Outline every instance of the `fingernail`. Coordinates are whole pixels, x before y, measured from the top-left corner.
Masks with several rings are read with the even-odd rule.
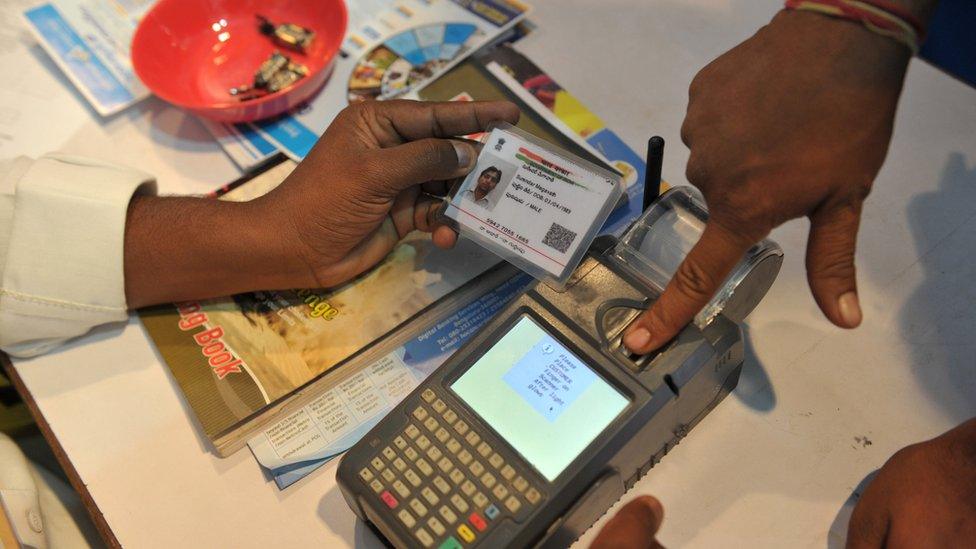
[[[625,335],[624,342],[627,347],[632,350],[642,349],[650,342],[651,336],[650,332],[645,327],[640,327]]]
[[[852,328],[856,327],[862,322],[862,313],[856,292],[851,291],[842,295],[837,299],[839,312],[843,321],[847,327]]]
[[[471,147],[464,143],[456,141],[451,141],[456,153],[459,168],[465,168],[469,167],[472,161]]]

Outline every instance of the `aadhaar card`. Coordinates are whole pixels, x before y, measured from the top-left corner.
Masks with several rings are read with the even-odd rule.
[[[508,124],[500,123],[490,129],[474,169],[456,189],[444,212],[463,236],[470,238],[539,279],[550,280],[561,286],[568,279],[622,193],[620,176],[568,153]]]

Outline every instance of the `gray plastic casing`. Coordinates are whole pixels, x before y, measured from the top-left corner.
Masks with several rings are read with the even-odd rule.
[[[655,300],[662,288],[630,254],[639,253],[649,233],[668,231],[662,209],[676,208],[684,215],[696,199],[691,190],[677,188],[662,196],[619,240],[608,236],[598,238],[561,291],[538,282],[510,304],[397,406],[340,460],[336,477],[344,498],[359,518],[369,523],[378,534],[397,547],[417,547],[417,541],[357,475],[373,456],[406,427],[424,389],[431,388],[510,463],[518,463],[544,495],[541,504],[514,517],[500,518],[474,545],[485,547],[566,547],[576,540],[736,386],[743,363],[743,346],[740,326],[718,310],[706,322],[689,324],[659,352],[634,358],[621,345],[621,334],[632,319]],[[449,387],[520,319],[528,315],[631,401],[627,407],[554,481],[549,482],[460,399]],[[772,284],[783,258],[776,244],[766,240],[743,261],[754,259],[752,267],[736,279],[734,288],[726,288],[726,302],[736,304],[737,321],[746,315]],[[703,209],[693,215],[707,216]]]

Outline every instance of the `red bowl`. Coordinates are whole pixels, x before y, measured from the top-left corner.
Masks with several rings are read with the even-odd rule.
[[[142,19],[133,38],[131,53],[134,70],[146,87],[162,99],[207,118],[229,122],[244,122],[277,115],[303,102],[320,89],[328,77],[346,31],[347,13],[343,0],[161,0]],[[308,68],[309,74],[287,88],[253,100],[241,101],[228,93],[231,88],[252,82],[256,70],[276,49]],[[294,23],[315,31],[315,37],[306,53],[299,53],[274,43],[271,38],[260,33],[257,15],[264,16],[276,24]]]

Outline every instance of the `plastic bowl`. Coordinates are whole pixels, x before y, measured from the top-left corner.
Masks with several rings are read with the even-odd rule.
[[[343,0],[161,0],[142,19],[133,38],[131,53],[134,71],[150,91],[164,100],[207,118],[228,122],[244,122],[274,116],[294,107],[312,96],[327,80],[346,31],[347,13]],[[243,102],[229,93],[230,88],[251,83],[257,69],[276,49],[309,69],[308,75],[283,90]],[[301,53],[280,46],[259,31],[258,14],[277,24],[292,23],[311,29],[316,35],[307,52]]]

